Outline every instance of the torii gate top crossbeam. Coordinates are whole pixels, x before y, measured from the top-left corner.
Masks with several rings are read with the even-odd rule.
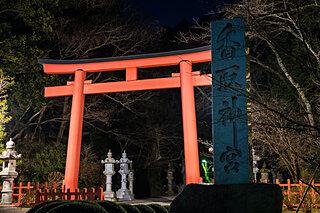
[[[177,65],[182,61],[187,61],[191,63],[197,63],[211,61],[211,53],[210,46],[203,47],[185,50],[148,54],[128,56],[93,59],[69,60],[38,59],[39,63],[43,64],[45,73],[50,74],[73,74],[78,70],[86,72],[111,71],[120,70],[126,70],[126,81],[99,83],[91,83],[91,81],[84,82],[84,89],[83,93],[86,95],[91,94],[108,93],[119,92],[136,91],[157,89],[178,88],[180,87],[180,73],[172,73],[172,77],[168,78],[161,78],[137,80],[137,69],[140,68]],[[45,87],[45,97],[55,97],[72,95],[74,90],[74,85],[70,82],[65,86]],[[200,75],[200,72],[192,72],[192,81],[193,86],[207,86],[211,85],[211,75]]]
[[[87,72],[95,72],[108,71],[121,70],[126,69],[131,67],[140,68],[144,68],[164,66],[178,65],[182,61],[190,61],[191,63],[195,63],[206,62],[211,61],[211,53],[210,46],[205,46],[203,47],[190,49],[158,53],[136,55],[130,56],[113,57],[105,58],[90,59],[68,60],[40,59],[37,61],[44,66],[44,72],[48,74],[71,74],[75,73],[75,71],[80,69]]]

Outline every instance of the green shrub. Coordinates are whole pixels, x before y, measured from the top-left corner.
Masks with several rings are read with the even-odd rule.
[[[58,206],[48,211],[48,213],[69,213],[73,212],[80,213],[109,213],[100,206],[93,203],[83,202],[65,202],[67,203]]]
[[[51,203],[60,202],[62,203],[66,201],[62,200],[49,200],[47,201],[46,201],[34,206],[27,211],[27,213],[34,213],[39,209],[42,207]]]
[[[47,213],[49,210],[54,208],[60,205],[62,205],[68,202],[69,201],[59,200],[57,202],[57,199],[54,203],[54,201],[46,204],[47,205],[42,205],[40,209],[39,207],[39,209],[34,212],[36,213]]]
[[[167,208],[165,209],[169,212],[170,205],[169,207],[169,205],[165,205],[162,207]]]
[[[141,213],[156,213],[152,208],[146,205],[135,205],[139,210]]]
[[[122,203],[118,204],[118,205],[124,208],[127,212],[128,213],[141,213],[138,208],[132,205],[125,203]]]
[[[102,201],[97,201],[96,203],[103,207],[107,212],[112,213],[127,213],[127,211],[122,207],[111,201],[104,200]]]
[[[150,205],[146,205],[152,208],[156,213],[168,213],[168,211],[162,206],[158,204],[148,204]]]

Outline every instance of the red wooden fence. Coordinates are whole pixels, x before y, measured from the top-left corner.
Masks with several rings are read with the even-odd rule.
[[[285,184],[280,184],[279,180],[277,178],[276,183],[276,184],[280,185],[282,189],[282,191],[284,198],[283,203],[284,201],[284,206],[290,207],[291,206],[297,207],[308,185],[303,183],[300,180],[299,183],[291,183],[290,179],[287,179],[287,183]],[[320,188],[320,183],[315,183],[312,180],[312,184],[311,184],[314,188],[310,187],[303,205],[307,205],[313,207],[320,207],[320,197],[315,191],[314,189],[315,187],[319,192]]]
[[[104,200],[103,188],[96,190],[92,187],[89,192],[87,188],[83,188],[82,190],[77,189],[73,192],[68,191],[64,192],[59,185],[58,187],[55,182],[50,187],[47,182],[43,186],[38,183],[33,187],[29,181],[25,187],[21,181],[18,185],[13,184],[12,204],[17,206],[24,205],[34,205],[40,202],[53,199],[71,199],[71,197],[76,199],[87,200]],[[300,181],[297,183],[291,183],[290,179],[287,180],[287,183],[280,183],[277,178],[276,182],[282,189],[283,194],[284,198],[284,206],[291,207],[297,207],[307,186]],[[320,207],[320,197],[311,186],[308,192],[304,205],[314,206],[315,207]],[[314,183],[314,180],[311,185],[320,191],[320,183]],[[266,179],[265,183],[268,183]],[[1,192],[2,187],[0,187]]]
[[[96,191],[93,187],[89,192],[87,188],[83,188],[81,192],[78,188],[74,193],[69,190],[65,193],[61,188],[61,186],[57,186],[54,181],[51,187],[46,181],[44,185],[40,185],[38,181],[34,187],[29,181],[25,187],[21,181],[17,186],[13,182],[12,190],[13,188],[12,200],[12,204],[18,206],[25,205],[30,206],[50,199],[71,199],[71,196],[75,196],[76,199],[87,200],[104,200],[103,190],[104,189],[100,188]],[[0,187],[0,191],[3,189]]]
[[[44,192],[41,192],[41,189],[37,190],[36,193],[35,204],[36,204],[49,200],[57,200],[55,199],[69,200],[73,199],[80,200],[88,200],[93,201],[100,200],[104,200],[104,197],[103,188],[100,187],[97,191],[93,188],[89,191],[85,187],[81,192],[79,189],[75,189],[75,192],[71,192],[69,188],[66,193],[64,190],[59,190],[53,189],[49,191],[49,189],[45,189]]]

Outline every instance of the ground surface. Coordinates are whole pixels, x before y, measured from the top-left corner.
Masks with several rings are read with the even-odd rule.
[[[137,199],[130,201],[121,201],[116,203],[128,203],[133,205],[138,204],[149,204],[154,203],[162,205],[170,205],[170,204],[175,197],[176,196],[166,196],[162,197],[152,198],[141,199]],[[0,213],[24,213],[28,211],[28,208],[14,209],[1,209],[0,207]],[[320,209],[314,209],[313,208],[312,213],[320,213]],[[283,213],[292,213],[296,211],[285,210],[287,209],[283,210]],[[303,210],[302,210],[298,212],[303,212]]]
[[[152,198],[141,199],[137,199],[130,201],[121,201],[116,203],[128,203],[133,205],[138,204],[149,204],[154,203],[162,205],[170,205],[170,204],[175,197],[176,196],[166,196],[162,197]],[[0,213],[24,213],[28,211],[28,208],[19,208],[15,209],[3,208],[0,207]]]

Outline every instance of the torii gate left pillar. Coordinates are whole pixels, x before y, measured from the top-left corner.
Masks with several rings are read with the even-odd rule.
[[[67,86],[58,86],[45,88],[45,97],[54,97],[72,95],[72,103],[66,163],[64,184],[65,188],[74,191],[78,186],[78,182],[83,121],[84,102],[86,94],[92,94],[135,91],[174,88],[181,88],[181,93],[185,159],[186,184],[203,182],[200,176],[197,134],[194,92],[194,86],[209,86],[212,84],[211,79],[211,75],[200,75],[200,72],[192,72],[192,63],[211,61],[211,52],[209,47],[195,49],[187,50],[188,53],[172,55],[172,52],[162,53],[165,56],[159,56],[155,57],[151,54],[150,58],[145,57],[130,56],[131,60],[122,60],[127,57],[120,57],[118,62],[114,60],[118,58],[98,59],[99,63],[91,59],[85,60],[80,63],[73,64],[74,61],[68,62],[55,60],[39,59],[39,63],[43,64],[45,72],[49,74],[75,74],[74,82],[68,82]],[[137,67],[145,68],[150,67],[176,65],[180,64],[180,73],[173,73],[172,77],[151,79],[137,80]],[[86,81],[86,72],[95,72],[104,71],[121,70],[126,68],[126,81],[102,83],[93,83]],[[179,53],[186,51],[177,51]],[[100,60],[107,60],[102,62]]]
[[[82,138],[83,116],[85,95],[84,94],[84,83],[86,76],[86,72],[82,70],[76,70],[74,78],[74,85],[72,103],[71,112],[69,132],[67,152],[66,166],[65,171],[65,176],[63,184],[66,188],[71,190],[73,192],[78,186],[79,167],[80,161],[81,144]]]

